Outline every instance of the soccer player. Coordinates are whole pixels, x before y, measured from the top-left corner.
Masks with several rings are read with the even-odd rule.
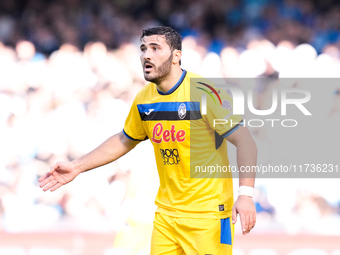
[[[190,254],[194,255],[221,254],[232,254],[234,226],[239,213],[243,235],[249,233],[256,223],[256,210],[251,196],[254,185],[254,176],[245,176],[240,172],[239,185],[239,196],[234,204],[232,178],[190,178],[190,167],[196,165],[202,166],[210,163],[225,166],[229,164],[227,154],[227,144],[226,139],[237,147],[238,168],[256,165],[257,148],[247,128],[242,125],[242,119],[238,116],[232,116],[230,106],[231,98],[222,90],[212,96],[221,101],[222,110],[208,109],[206,115],[201,115],[199,101],[206,88],[214,89],[209,84],[192,82],[192,78],[199,78],[199,76],[181,69],[181,36],[174,30],[168,27],[157,27],[143,30],[141,38],[141,62],[145,79],[150,82],[137,95],[132,105],[123,130],[119,133],[112,136],[91,152],[71,162],[58,162],[51,166],[50,171],[40,178],[40,186],[45,191],[49,190],[54,191],[74,179],[78,174],[109,163],[119,158],[131,150],[140,142],[147,139],[153,144],[160,181],[160,186],[155,202],[158,207],[155,217],[151,245],[151,255]],[[212,125],[212,119],[224,119],[234,122],[233,126],[225,125]]]

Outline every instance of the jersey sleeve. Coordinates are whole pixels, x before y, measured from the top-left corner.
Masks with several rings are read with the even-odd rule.
[[[239,128],[240,125],[243,125],[243,118],[239,115],[234,115],[232,109],[233,104],[232,99],[228,93],[223,89],[215,89],[219,93],[210,95],[206,95],[207,99],[207,114],[202,117],[208,123],[210,127],[214,130],[221,136],[225,138],[227,137]]]
[[[140,114],[136,103],[136,99],[135,98],[132,105],[129,113],[126,119],[123,131],[126,136],[130,139],[136,141],[142,141],[148,139],[147,135],[144,128]]]

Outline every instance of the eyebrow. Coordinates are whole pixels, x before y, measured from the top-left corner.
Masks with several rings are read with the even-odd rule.
[[[155,43],[151,43],[148,45],[153,46],[159,46],[159,47],[162,45]],[[145,47],[147,46],[144,44],[143,43],[140,47],[140,48]]]

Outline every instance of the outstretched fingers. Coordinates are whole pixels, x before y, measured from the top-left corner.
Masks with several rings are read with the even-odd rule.
[[[43,191],[47,191],[48,190],[54,186],[58,183],[56,180],[53,180],[47,184],[43,189]]]
[[[46,173],[46,174],[39,178],[39,180],[40,184],[38,185],[42,188],[43,187],[45,188],[43,189],[44,191],[48,190],[48,189],[57,183],[57,182],[54,176],[53,177],[53,172],[57,169],[59,168],[59,164],[57,163],[50,167],[50,171]],[[52,186],[50,184],[54,184]],[[48,186],[44,187],[44,186],[46,185]]]
[[[47,173],[40,177],[39,180],[40,183],[44,181],[44,180],[50,176],[52,175],[48,172]]]
[[[39,179],[40,184],[39,185],[41,188],[45,186],[47,184],[55,180],[54,176],[52,174],[48,173],[46,174]]]
[[[62,184],[58,182],[58,183],[53,186],[50,190],[52,192],[61,187],[63,184]]]

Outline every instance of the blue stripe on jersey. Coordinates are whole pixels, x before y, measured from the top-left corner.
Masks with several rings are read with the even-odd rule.
[[[232,245],[232,235],[231,231],[230,218],[225,218],[227,219],[221,219],[221,225],[220,242],[221,244],[225,244]]]
[[[177,112],[181,104],[185,104],[186,108],[186,111],[200,111],[200,102],[159,102],[161,103],[145,104],[138,104],[137,107],[139,111],[139,113],[147,113],[165,111],[170,111]]]
[[[223,136],[225,138],[227,137],[237,130],[240,126],[241,125],[243,125],[243,119],[241,122],[236,125],[221,136]]]
[[[181,76],[179,80],[170,90],[165,93],[157,89],[158,93],[162,95],[168,95],[172,93],[180,86],[184,79],[186,75],[187,71],[182,69],[182,71],[183,71]]]
[[[130,136],[126,133],[124,129],[122,130],[124,135],[131,140],[136,141],[144,141],[142,140],[135,139]],[[146,140],[145,138],[144,140]]]

